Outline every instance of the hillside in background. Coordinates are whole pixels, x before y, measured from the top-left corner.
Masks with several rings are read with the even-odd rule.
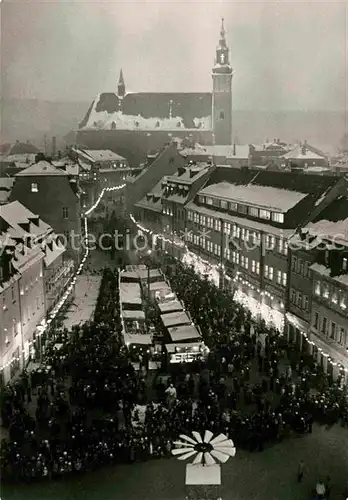
[[[306,111],[291,111],[287,112],[237,110],[233,111],[233,129],[239,143],[261,143],[267,139],[271,140],[276,137],[288,142],[302,141],[306,139],[310,143],[328,152],[338,146],[345,130],[344,112]],[[45,133],[49,143],[52,136],[56,136],[58,148],[63,148],[66,142],[62,139],[70,132],[76,129],[78,124],[87,112],[90,102],[52,102],[33,100],[15,100],[1,100],[2,124],[2,142],[24,141],[29,140],[42,149],[44,142]],[[75,135],[71,134],[71,141]]]

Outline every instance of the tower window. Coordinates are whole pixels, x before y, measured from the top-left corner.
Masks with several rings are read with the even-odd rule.
[[[225,116],[223,111],[220,111],[220,115],[219,116],[220,120],[224,120]]]

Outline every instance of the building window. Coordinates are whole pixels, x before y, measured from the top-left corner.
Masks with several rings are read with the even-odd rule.
[[[259,275],[260,271],[260,263],[258,261],[252,260],[252,272],[258,275]]]
[[[248,269],[249,263],[249,261],[248,257],[246,257],[242,255],[241,258],[241,266],[246,269]]]
[[[327,329],[328,321],[326,317],[323,317],[322,320],[321,333],[325,334],[326,336],[327,332]]]
[[[252,234],[252,240],[253,244],[258,245],[260,245],[260,233],[259,233],[255,231]]]
[[[238,252],[232,251],[232,262],[236,264],[239,264],[240,258],[240,254]]]
[[[337,342],[342,345],[344,344],[345,330],[343,327],[339,327],[338,329]]]
[[[209,197],[206,197],[205,202],[207,205],[213,205],[213,199]]]
[[[204,215],[200,215],[199,220],[200,225],[205,226],[205,223],[206,219]]]
[[[273,250],[275,247],[275,237],[271,235],[267,235],[266,240],[267,249],[269,250]]]
[[[309,299],[307,295],[304,295],[303,298],[303,309],[306,311],[310,310],[309,309]]]
[[[31,183],[31,192],[37,193],[38,191],[38,184],[36,183]]]
[[[238,204],[238,209],[237,207],[238,212],[245,214],[247,214],[248,210],[248,207],[246,205],[242,204]]]
[[[315,294],[319,296],[321,295],[321,284],[318,280],[315,284]]]
[[[230,260],[231,258],[231,253],[230,248],[225,248],[224,253],[224,255],[225,259]]]
[[[265,268],[264,274],[265,278],[269,279],[271,282],[273,279],[273,274],[274,270],[273,267],[266,265]]]
[[[291,288],[290,293],[290,299],[292,303],[296,304],[296,293],[295,289]]]
[[[337,293],[333,293],[332,296],[331,301],[332,299],[332,303],[337,304],[338,302],[338,297]]]
[[[214,225],[214,219],[212,217],[208,217],[207,220],[207,227],[211,229],[213,229]]]
[[[314,325],[313,325],[315,330],[318,330],[319,324],[319,314],[320,313],[316,312],[314,314]]]
[[[345,310],[347,307],[347,298],[345,296],[341,296],[340,307]]]
[[[249,239],[249,230],[244,228],[241,228],[241,234],[240,238],[245,241],[248,241]]]
[[[282,213],[272,212],[272,221],[280,223],[284,223],[284,214]]]
[[[237,203],[233,202],[229,202],[229,210],[232,211],[237,211],[237,205],[238,207]]]
[[[63,219],[68,219],[68,207],[63,207],[62,210]]]
[[[224,233],[228,235],[232,234],[231,233],[231,225],[230,223],[224,222]]]
[[[302,293],[298,291],[297,293],[296,302],[297,307],[302,308]]]
[[[193,222],[197,224],[199,223],[199,214],[196,212],[194,212],[193,215]]]
[[[220,233],[221,229],[221,221],[219,219],[215,219],[214,223],[214,227],[215,231],[219,231]]]
[[[309,277],[309,263],[306,261],[304,261],[303,269],[303,273],[304,277]]]
[[[222,209],[226,209],[227,211],[228,206],[228,202],[224,200],[221,200],[220,202],[220,206]]]
[[[287,274],[288,273],[284,272],[282,274],[282,286],[285,287],[287,286]]]
[[[327,299],[329,296],[329,289],[328,285],[324,285],[323,293],[323,297]]]
[[[335,322],[331,322],[330,338],[334,340],[336,340],[336,330],[337,326]]]
[[[276,280],[277,284],[281,284],[282,282],[282,272],[279,270],[277,270],[277,276]]]
[[[193,220],[193,216],[192,211],[189,210],[188,213],[188,220],[191,221]]]
[[[304,275],[304,263],[302,259],[298,259],[298,263],[297,272],[302,275]]]
[[[297,272],[297,258],[296,256],[292,256],[291,268],[293,272],[294,271]]]
[[[259,209],[255,207],[249,207],[249,215],[255,217],[259,218]]]
[[[242,229],[238,226],[234,225],[233,228],[233,236],[234,238],[238,238],[239,240],[240,236],[240,229]]]
[[[12,303],[15,303],[16,301],[15,287],[13,285],[11,288],[12,299]]]
[[[259,217],[265,219],[270,220],[271,216],[271,212],[267,210],[260,209],[259,213]]]

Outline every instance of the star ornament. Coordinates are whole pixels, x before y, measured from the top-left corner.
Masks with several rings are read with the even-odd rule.
[[[193,438],[190,437],[183,434],[180,435],[181,441],[175,441],[176,448],[172,450],[172,454],[180,460],[185,460],[192,457],[193,459],[192,464],[197,465],[214,465],[218,463],[225,463],[230,457],[234,457],[236,453],[236,449],[233,441],[223,434],[219,434],[217,437],[213,438],[213,433],[206,429],[203,439],[199,432],[193,431],[192,434]]]

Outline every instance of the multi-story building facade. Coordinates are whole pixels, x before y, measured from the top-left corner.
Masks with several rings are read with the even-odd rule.
[[[10,197],[10,201],[17,200],[51,226],[67,245],[67,252],[66,256],[73,259],[78,262],[83,251],[81,232],[81,221],[80,190],[78,182],[74,179],[69,179],[68,173],[61,169],[55,167],[49,162],[42,160],[19,172],[15,177],[15,182]]]
[[[307,221],[307,214],[314,216],[344,187],[339,178],[311,176],[311,182],[306,182],[306,178],[297,174],[263,171],[256,173],[250,170],[240,171],[219,166],[210,177],[203,189],[199,190],[194,200],[186,205],[189,234],[189,249],[220,268],[220,286],[222,286],[224,273],[238,285],[235,297],[252,311],[280,329],[284,328],[286,307],[288,300],[287,292],[289,271],[288,250],[288,240],[298,227]]]
[[[302,269],[302,277],[297,284],[298,290],[294,290],[293,271],[291,275],[290,303],[295,302],[302,306],[302,311],[290,310],[288,335],[291,341],[295,341],[302,350],[309,351],[323,368],[327,372],[336,378],[345,368],[348,373],[348,195],[339,196],[293,238],[293,243],[299,250],[292,256],[292,270],[296,269],[297,274]],[[305,323],[303,309],[308,303],[305,314]],[[304,260],[299,262],[299,256],[305,256]],[[310,341],[306,341],[306,336]]]
[[[0,231],[1,245],[0,268],[0,301],[1,305],[0,314],[0,358],[2,378],[5,382],[14,376],[17,371],[25,366],[33,354],[34,348],[37,343],[37,329],[46,319],[47,314],[64,292],[67,282],[72,273],[73,267],[61,259],[66,249],[61,244],[57,235],[53,232],[52,228],[18,202],[16,201],[0,207]]]

